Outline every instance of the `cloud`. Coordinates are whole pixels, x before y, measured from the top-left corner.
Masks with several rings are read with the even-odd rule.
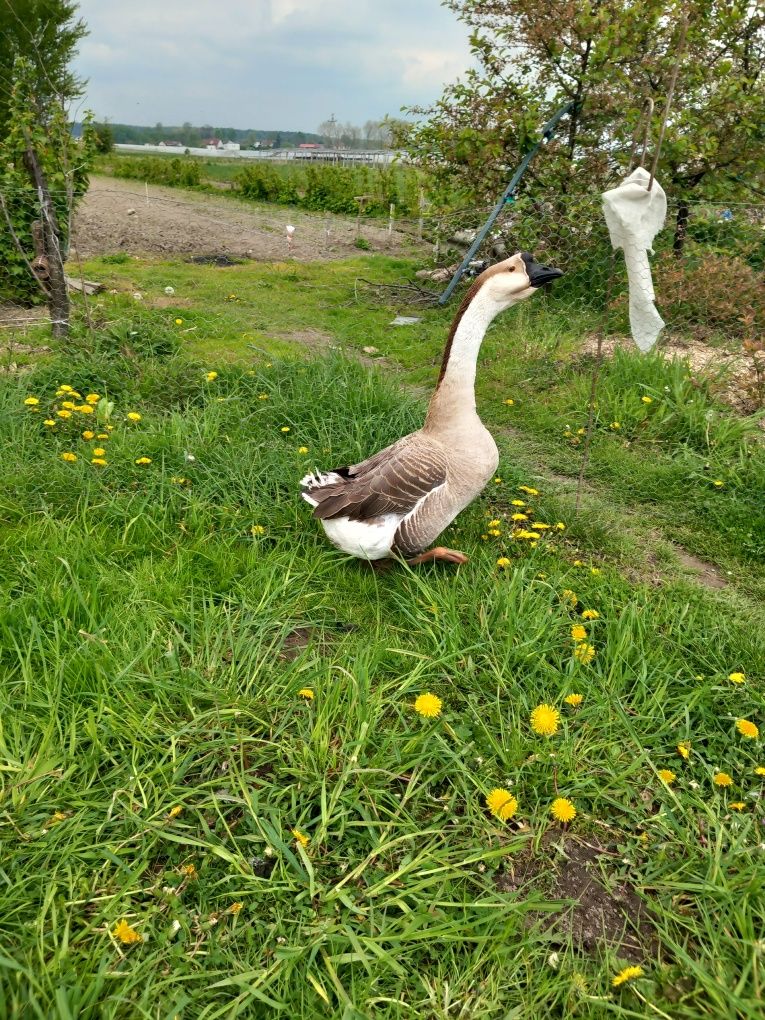
[[[91,32],[80,48],[77,71],[89,79],[87,103],[100,116],[131,123],[208,123],[226,126],[313,130],[333,112],[339,120],[361,123],[368,118],[398,113],[400,106],[434,102],[445,85],[471,64],[466,30],[435,0],[258,0],[138,0],[114,5],[100,0],[81,0],[80,11]]]

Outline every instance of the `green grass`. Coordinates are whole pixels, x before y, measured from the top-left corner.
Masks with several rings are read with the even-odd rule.
[[[764,458],[754,428],[726,411],[708,387],[690,390],[684,367],[629,355],[604,365],[588,489],[578,518],[564,477],[576,474],[581,450],[563,434],[584,424],[590,364],[578,351],[590,323],[552,302],[511,312],[491,330],[481,357],[479,408],[497,435],[502,455],[498,478],[446,535],[472,559],[460,570],[400,567],[379,575],[331,550],[295,493],[305,467],[354,461],[418,425],[424,407],[417,388],[433,381],[449,311],[429,310],[418,328],[390,329],[391,307],[375,306],[353,285],[358,275],[394,283],[410,268],[400,260],[361,257],[336,264],[193,267],[178,263],[92,261],[86,273],[121,291],[92,303],[98,334],[81,333],[25,376],[0,380],[2,558],[0,562],[0,774],[4,847],[0,867],[0,1016],[39,1017],[542,1017],[755,1018],[761,1014],[763,891],[762,743],[736,734],[738,717],[762,723],[765,634],[761,624]],[[640,957],[646,977],[617,990],[610,979],[628,960],[617,939],[585,950],[547,932],[544,920],[561,912],[550,876],[565,836],[542,848],[551,800],[561,794],[579,809],[568,838],[606,847],[598,872],[609,889],[628,882],[644,900],[653,926]],[[42,422],[62,382],[112,401],[106,468],[90,465],[82,415],[49,431]],[[671,554],[679,541],[732,572],[729,589],[712,592],[685,577]],[[507,537],[516,498],[531,502],[536,520],[567,524],[531,548]],[[310,329],[351,350],[375,345],[386,357],[387,372],[301,342]],[[519,801],[518,827],[490,817],[483,798],[494,786],[510,786]],[[586,625],[597,655],[586,667],[573,658],[570,630],[588,607],[601,615]],[[550,739],[533,734],[528,715],[542,701],[561,708],[562,728]],[[542,872],[511,894],[496,883],[535,853],[544,855]],[[420,719],[411,704],[425,690],[444,699],[440,719]],[[121,947],[110,933],[124,917],[143,939]],[[734,777],[727,792],[711,782],[719,769]],[[571,691],[585,695],[578,712],[562,703]],[[678,773],[671,789],[656,776],[662,767]],[[500,536],[484,538],[491,518],[501,519]],[[693,747],[686,764],[675,748],[686,739]],[[162,307],[166,285],[176,287],[173,307]],[[30,392],[41,399],[41,412],[23,407]]]

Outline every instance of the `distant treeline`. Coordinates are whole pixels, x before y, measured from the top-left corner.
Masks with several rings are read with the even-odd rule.
[[[300,131],[241,129],[209,125],[194,126],[187,122],[180,126],[168,126],[158,123],[153,126],[142,126],[108,122],[115,143],[132,144],[156,144],[170,141],[179,143],[185,147],[203,147],[207,141],[214,138],[229,141],[239,142],[243,147],[270,146],[275,148],[296,146],[305,142],[322,142],[322,136],[314,133]]]

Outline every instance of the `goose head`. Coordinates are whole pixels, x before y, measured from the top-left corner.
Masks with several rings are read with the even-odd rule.
[[[562,270],[538,263],[529,252],[519,252],[490,267],[475,282],[497,308],[498,312],[530,296],[538,289],[563,275]]]

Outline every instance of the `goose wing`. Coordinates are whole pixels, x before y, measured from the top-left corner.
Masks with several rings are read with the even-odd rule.
[[[447,481],[447,465],[445,451],[420,433],[415,433],[402,439],[359,464],[332,472],[339,480],[309,489],[311,498],[317,502],[312,516],[321,519],[347,517],[352,520],[366,520],[388,514],[395,514],[403,517],[415,509],[422,499]]]

